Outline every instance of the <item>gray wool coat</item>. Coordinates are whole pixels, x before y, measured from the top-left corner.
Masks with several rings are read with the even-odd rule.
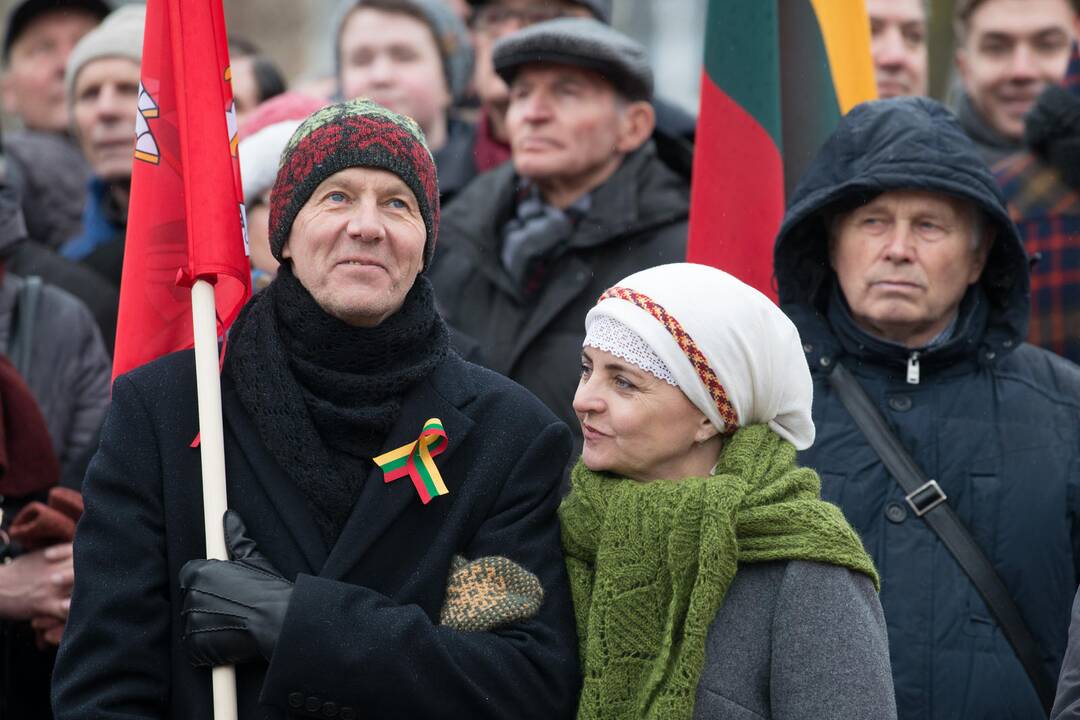
[[[706,661],[698,686],[694,715],[695,720],[893,720],[897,717],[884,616],[877,594],[869,578],[841,567],[810,562],[793,561],[740,565],[706,640]]]

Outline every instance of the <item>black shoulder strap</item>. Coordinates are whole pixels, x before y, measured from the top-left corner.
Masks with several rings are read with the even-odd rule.
[[[41,278],[37,276],[25,276],[17,297],[13,330],[9,345],[9,353],[11,361],[22,378],[29,384],[31,368],[31,353],[42,284]]]
[[[1040,650],[1003,581],[947,501],[946,496],[936,481],[929,479],[901,443],[888,423],[852,374],[841,363],[836,363],[828,379],[831,386],[889,472],[903,489],[909,506],[937,535],[969,578],[985,602],[1015,652],[1037,693],[1048,716],[1054,702],[1055,686],[1042,663]]]

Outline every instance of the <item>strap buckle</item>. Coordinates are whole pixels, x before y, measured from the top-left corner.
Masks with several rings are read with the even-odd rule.
[[[947,496],[935,480],[930,480],[904,497],[907,502],[918,518],[922,516],[947,500]]]

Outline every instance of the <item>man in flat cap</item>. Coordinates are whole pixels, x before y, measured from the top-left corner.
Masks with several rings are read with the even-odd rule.
[[[479,341],[489,366],[527,387],[574,428],[571,400],[576,387],[585,314],[602,292],[621,278],[644,268],[685,259],[689,182],[660,160],[651,137],[655,123],[652,74],[643,47],[596,19],[561,18],[533,25],[499,41],[493,52],[495,68],[511,88],[507,117],[513,161],[475,179],[447,209],[440,228],[443,240],[431,276],[447,322]]]

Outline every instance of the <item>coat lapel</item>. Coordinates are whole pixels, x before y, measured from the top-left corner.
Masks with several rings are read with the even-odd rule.
[[[320,575],[327,578],[342,579],[405,510],[414,505],[421,506],[421,500],[410,479],[403,477],[385,484],[382,470],[374,465],[366,479],[358,500]],[[461,444],[474,422],[443,394],[455,396],[462,390],[453,384],[461,382],[461,375],[451,371],[461,360],[451,356],[433,373],[415,386],[406,396],[399,416],[380,450],[380,454],[397,448],[417,439],[426,420],[439,417],[449,438],[447,448],[434,459],[436,466],[444,468],[449,458]],[[459,478],[443,475],[450,496],[432,498],[430,505],[448,501],[454,494]]]
[[[275,533],[274,542],[282,542],[285,537],[289,538],[309,565],[308,572],[315,573],[324,566],[328,553],[326,544],[308,509],[306,501],[302,493],[269,452],[254,423],[241,403],[231,382],[223,375],[222,403],[225,419],[236,437],[241,451],[247,459],[254,472],[257,481],[269,499],[274,510],[281,518],[284,532]],[[242,507],[254,501],[251,496],[239,497],[230,497],[230,505],[244,516]],[[271,559],[277,555],[264,542],[263,549]]]

